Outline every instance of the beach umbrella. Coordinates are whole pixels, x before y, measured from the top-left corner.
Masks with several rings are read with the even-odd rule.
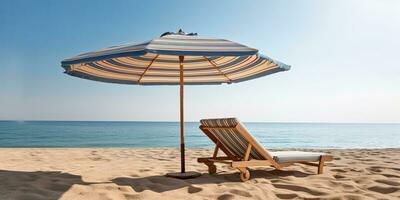
[[[180,30],[177,33],[167,32],[156,38],[143,42],[126,44],[102,49],[92,52],[79,55],[75,57],[64,59],[61,64],[67,74],[77,77],[98,81],[113,83],[145,85],[180,85],[180,139],[181,161],[181,172],[166,174],[170,176],[180,178],[189,178],[199,176],[198,172],[185,172],[184,113],[184,85],[204,85],[209,84],[236,83],[264,76],[278,72],[289,70],[290,66],[272,59],[264,55],[259,54],[257,49],[248,47],[244,45],[224,39],[220,39],[212,37],[200,36],[195,33],[186,33]]]

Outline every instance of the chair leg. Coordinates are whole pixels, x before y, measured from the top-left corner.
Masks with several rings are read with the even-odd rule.
[[[209,174],[215,174],[217,170],[217,168],[215,164],[213,163],[215,162],[206,162],[205,164],[207,165]]]
[[[244,167],[239,167],[241,168],[237,168],[240,172],[240,179],[244,182],[250,179],[250,173],[248,169]]]
[[[320,160],[318,166],[318,174],[322,174],[323,173],[324,161],[324,157],[322,156],[321,155]]]

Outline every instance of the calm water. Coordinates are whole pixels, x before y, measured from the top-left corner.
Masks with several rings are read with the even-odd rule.
[[[178,147],[179,143],[179,122],[82,122],[60,121],[26,121],[22,122],[14,121],[0,121],[0,147]],[[379,148],[400,147],[400,124],[336,124],[314,123],[245,123],[246,126],[255,137],[265,146],[271,148],[288,148],[292,147],[307,148]],[[199,124],[193,122],[185,124],[186,145],[189,147],[207,147],[212,145],[205,135],[198,129]]]

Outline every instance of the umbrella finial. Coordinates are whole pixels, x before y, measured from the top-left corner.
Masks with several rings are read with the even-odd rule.
[[[168,35],[175,35],[173,34],[178,35],[183,35],[192,36],[196,36],[199,34],[195,33],[187,33],[187,34],[181,29],[179,29],[176,33],[172,32],[166,32],[162,34],[161,34],[160,38],[161,37]]]

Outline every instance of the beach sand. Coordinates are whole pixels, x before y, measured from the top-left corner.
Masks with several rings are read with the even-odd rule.
[[[212,154],[213,149],[190,149],[186,150],[187,160],[187,169],[204,173],[198,179],[181,180],[165,177],[165,173],[179,171],[179,149],[167,148],[110,148],[106,149],[94,148],[64,149],[37,148],[29,149],[16,148],[14,149],[0,149],[0,200],[15,199],[27,200],[40,199],[137,199],[217,199],[221,200],[236,199],[400,199],[400,149],[352,150],[322,150],[333,155],[335,160],[325,165],[325,173],[317,176],[315,167],[300,165],[291,166],[282,171],[274,170],[268,167],[258,167],[251,170],[251,180],[244,183],[240,181],[238,171],[223,165],[218,165],[218,175],[208,175],[206,165],[196,163],[196,157],[208,156]]]

